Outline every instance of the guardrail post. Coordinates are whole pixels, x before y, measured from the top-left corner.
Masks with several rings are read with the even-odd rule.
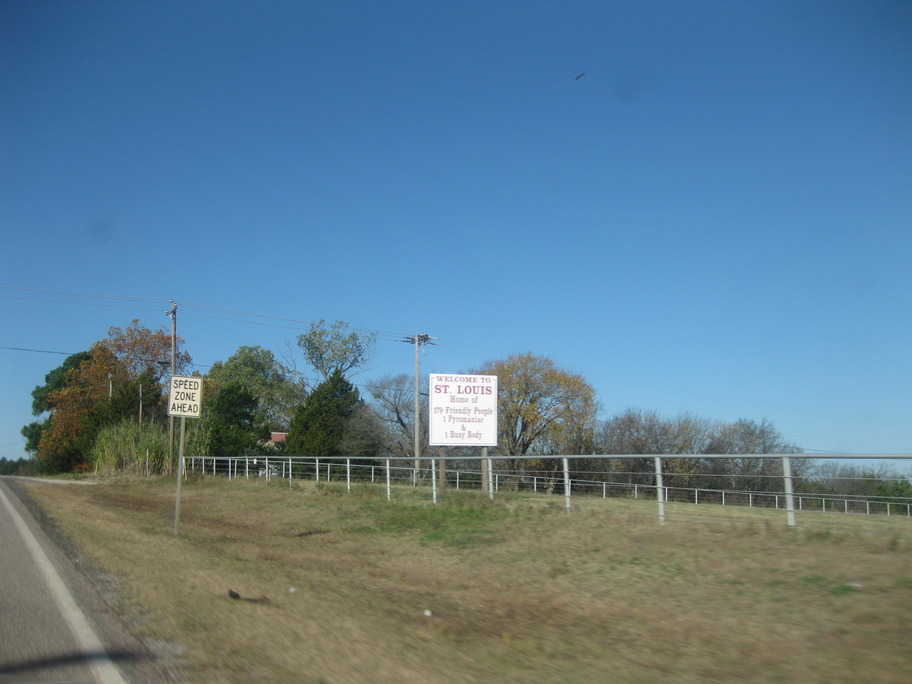
[[[571,483],[569,473],[569,459],[563,458],[564,481],[565,495],[565,508],[568,513],[571,509]]]
[[[664,525],[665,523],[665,508],[663,492],[662,462],[660,457],[656,456],[654,459],[655,465],[656,487],[656,496],[658,504],[659,516],[660,523]]]
[[[789,457],[783,454],[782,461],[786,504],[787,518],[787,523],[788,527],[795,527],[795,512],[793,490],[793,483]]]

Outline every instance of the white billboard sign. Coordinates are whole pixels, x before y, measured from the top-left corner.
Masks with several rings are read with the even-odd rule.
[[[170,392],[168,406],[168,415],[183,417],[200,417],[202,398],[202,379],[198,377],[172,376],[170,386]]]
[[[497,376],[474,375],[429,374],[429,422],[430,446],[497,446]]]

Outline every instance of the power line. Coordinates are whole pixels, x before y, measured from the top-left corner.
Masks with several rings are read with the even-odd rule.
[[[110,308],[126,309],[134,311],[138,310],[145,311],[155,311],[156,309],[149,307],[142,307],[112,304],[107,304],[96,302],[91,302],[68,300],[54,299],[20,296],[4,294],[0,294],[0,297],[7,299],[16,299],[26,301],[34,301],[72,305],[101,307]]]
[[[272,325],[292,329],[301,329],[318,324],[313,321],[252,312],[203,304],[181,302],[181,308],[190,308],[266,320],[294,324],[289,326],[226,318],[199,313],[188,312],[184,315],[230,321],[245,324]],[[167,298],[139,297],[135,296],[98,293],[75,292],[13,286],[0,286],[0,290],[92,299],[159,304],[164,301],[171,301]],[[53,299],[34,297],[25,297],[0,293],[0,297],[67,304],[76,304],[86,306],[104,306],[116,308],[137,308],[97,302]],[[349,330],[375,336],[385,341],[398,341],[405,337],[404,333],[371,329],[345,325]],[[142,307],[142,310],[155,311],[150,307]]]
[[[83,297],[105,299],[125,300],[132,301],[140,301],[150,303],[158,303],[162,298],[128,296],[124,295],[114,295],[99,293],[85,293],[57,290],[53,290],[12,286],[0,286],[0,289],[58,295],[77,297]]]
[[[14,347],[0,346],[0,349],[18,351],[26,352],[41,353],[63,355],[71,355],[75,352],[67,352],[46,350],[32,349],[28,348]]]
[[[318,325],[317,322],[305,320],[251,312],[221,307],[191,303],[181,303],[182,307],[188,307],[255,318],[259,318],[286,323],[291,323],[296,325],[293,327]],[[380,336],[384,338],[393,338],[398,341],[403,335],[399,333],[387,331],[372,330],[365,328],[345,325],[348,329],[357,332]],[[222,319],[225,320],[233,320],[236,322],[248,322],[235,319]],[[196,316],[207,317],[205,314],[191,314]],[[213,318],[217,317],[207,316]]]

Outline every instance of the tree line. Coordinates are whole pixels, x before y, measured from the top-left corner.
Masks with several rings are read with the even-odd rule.
[[[413,376],[391,374],[357,386],[350,381],[369,362],[375,341],[374,335],[351,332],[346,323],[320,321],[296,339],[301,358],[319,376],[316,385],[306,380],[293,355],[281,359],[260,346],[242,346],[225,361],[216,361],[204,376],[203,416],[187,421],[186,454],[232,456],[282,453],[305,456],[411,460],[414,456],[415,404]],[[801,448],[785,440],[770,421],[743,419],[730,423],[687,414],[669,418],[652,411],[632,408],[600,421],[596,392],[582,375],[559,367],[552,359],[526,352],[483,363],[460,372],[498,376],[498,447],[490,449],[501,469],[520,476],[556,475],[561,454],[674,454],[688,457],[666,460],[665,485],[744,490],[765,488],[767,479],[782,475],[779,461],[731,457],[723,460],[700,458],[710,454],[801,453]],[[171,363],[171,335],[165,330],[152,331],[134,320],[126,328],[114,327],[87,351],[70,356],[32,392],[35,421],[21,429],[37,466],[45,472],[95,471],[155,475],[170,472],[167,392]],[[635,459],[575,459],[573,467],[603,481],[649,484],[654,478],[652,458]],[[182,339],[176,338],[175,373],[188,375],[193,364]],[[811,478],[815,464],[809,459],[795,459],[793,465],[799,477]],[[420,420],[419,458],[429,452],[427,419]],[[419,395],[419,413],[427,416],[427,396]],[[448,456],[454,461],[467,454],[452,447]],[[288,435],[283,443],[271,439],[273,432]],[[823,479],[813,486],[827,487]]]

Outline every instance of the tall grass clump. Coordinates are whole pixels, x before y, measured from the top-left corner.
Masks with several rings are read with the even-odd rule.
[[[168,459],[169,447],[169,432],[164,426],[152,424],[141,425],[131,420],[126,420],[120,423],[103,429],[98,435],[92,451],[92,462],[97,474],[122,474],[147,477],[162,474]]]
[[[211,419],[205,415],[200,418],[193,418],[185,421],[185,456],[202,456],[211,454],[212,439],[212,428]],[[175,450],[176,452],[180,433],[180,420],[175,418]]]

